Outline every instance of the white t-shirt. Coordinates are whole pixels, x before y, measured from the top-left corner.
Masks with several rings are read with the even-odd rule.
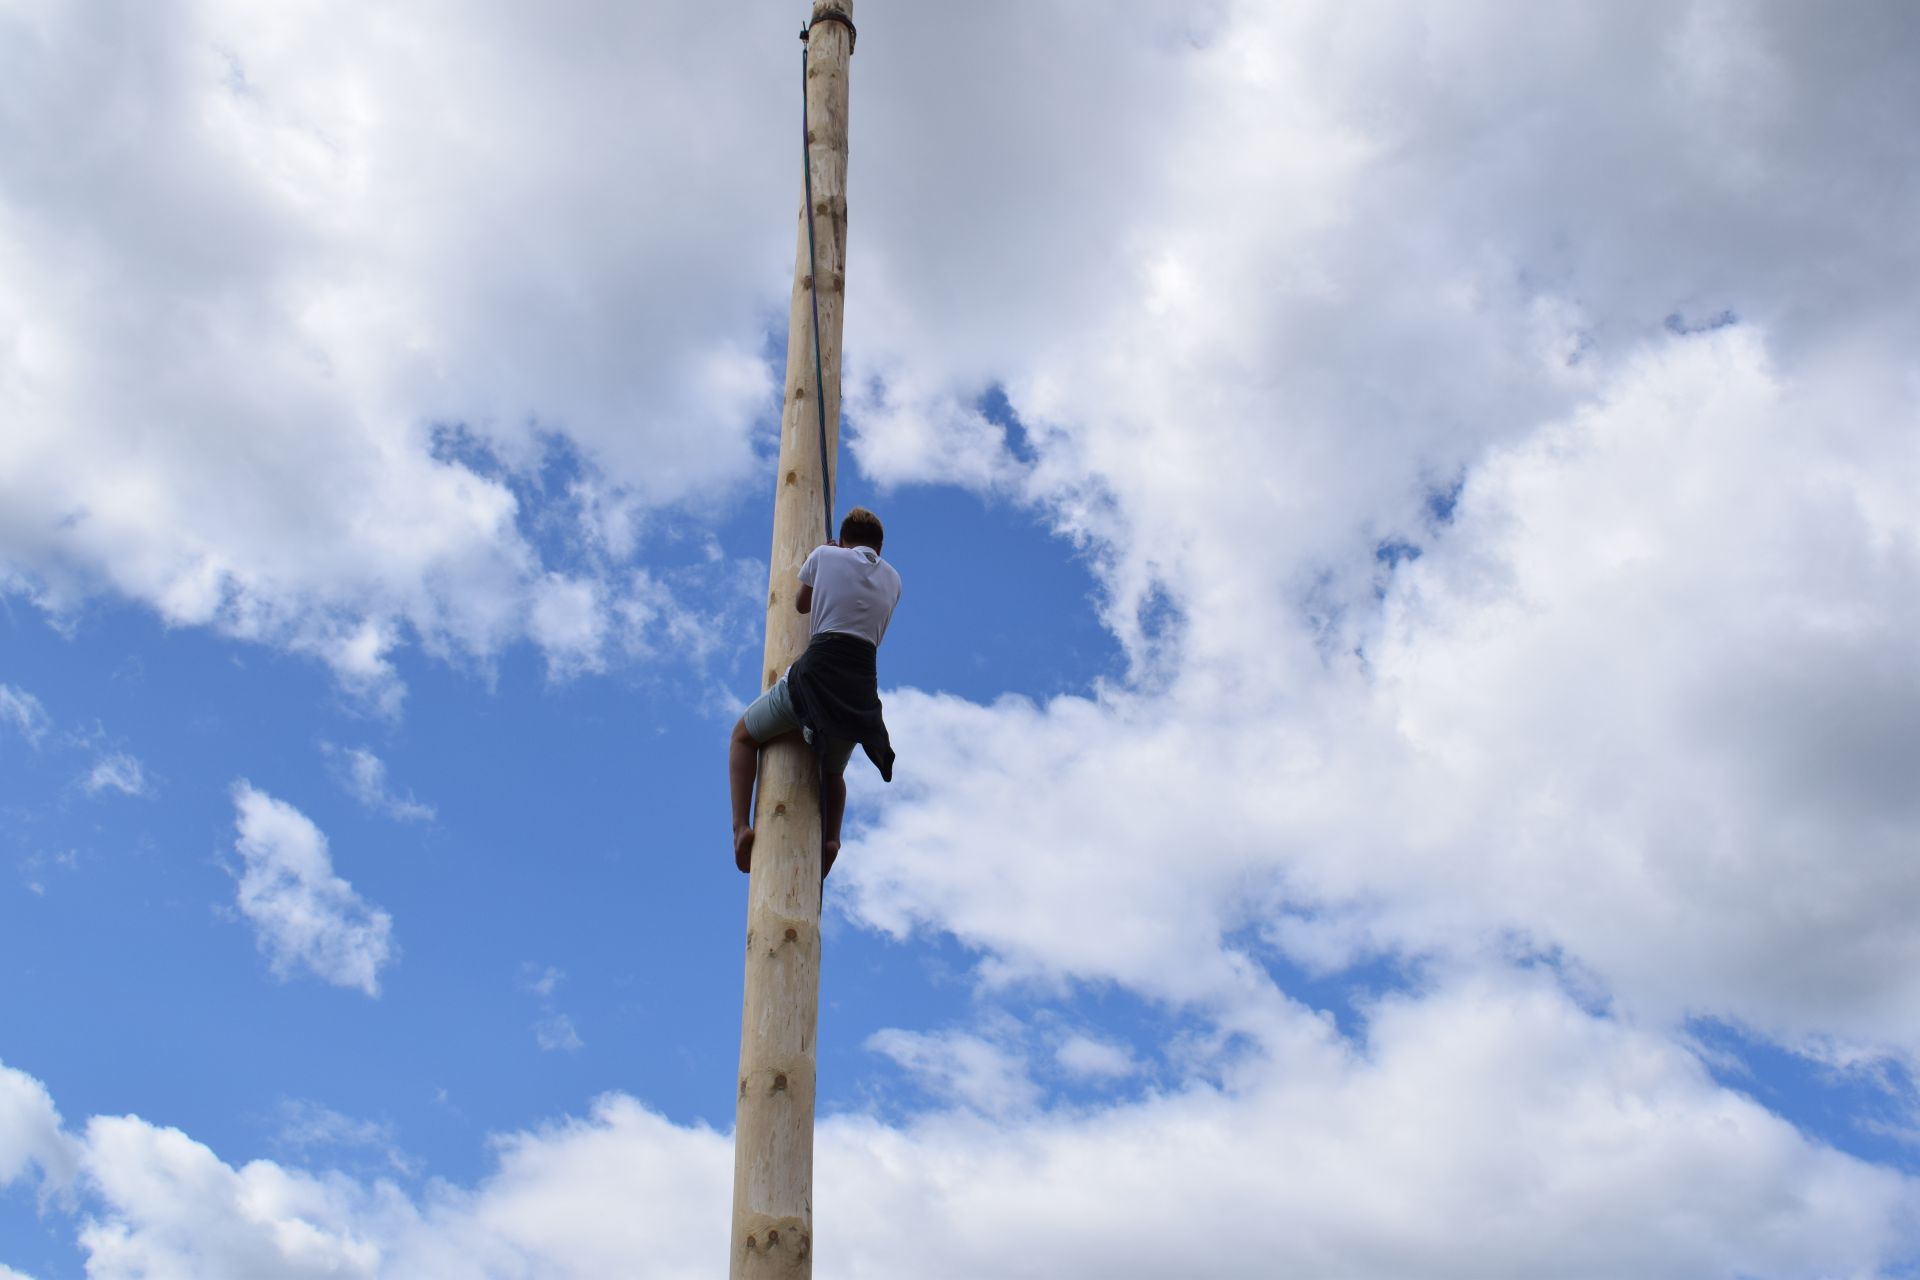
[[[800,569],[799,581],[814,588],[810,614],[810,636],[830,631],[857,635],[879,646],[901,593],[901,581],[897,571],[870,548],[823,545],[813,551]]]

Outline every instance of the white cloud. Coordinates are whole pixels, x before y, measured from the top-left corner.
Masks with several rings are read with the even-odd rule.
[[[50,1095],[41,1083],[24,1072],[0,1063],[0,1189],[8,1188],[36,1169],[44,1187],[62,1192],[72,1180],[78,1155],[63,1130],[61,1119]]]
[[[185,1133],[128,1117],[96,1117],[86,1125],[84,1171],[90,1188],[108,1211],[83,1221],[78,1233],[91,1280],[134,1280],[138,1277],[273,1276],[296,1280],[377,1276],[382,1250],[354,1219],[357,1212],[375,1219],[394,1193],[379,1186],[366,1193],[339,1175],[315,1176],[260,1159],[235,1170]]]
[[[1166,1254],[1078,1262],[1099,1273],[1235,1274],[1245,1260],[1200,1258],[1194,1242],[1269,1223],[1277,1270],[1308,1274],[1870,1272],[1875,1262],[1786,1252],[1855,1234],[1755,1223],[1766,1265],[1662,1217],[1662,1240],[1608,1241],[1563,1221],[1536,1245],[1523,1235],[1573,1204],[1631,1206],[1645,1154],[1771,1175],[1812,1168],[1780,1121],[1712,1086],[1664,1037],[1687,1014],[1715,1013],[1808,1048],[1830,1036],[1913,1062],[1913,791],[1897,774],[1915,753],[1920,463],[1906,442],[1915,412],[1912,193],[1882,180],[1916,164],[1898,9],[1835,24],[1783,5],[1740,11],[1702,3],[1648,12],[1566,5],[1514,24],[1506,10],[1239,5],[1171,55],[1154,25],[1040,5],[1022,26],[1073,29],[1002,56],[977,10],[913,27],[882,78],[948,85],[951,98],[894,93],[867,146],[904,168],[928,143],[991,148],[1021,214],[989,259],[924,251],[979,239],[1005,193],[963,162],[886,189],[859,224],[880,261],[849,313],[850,360],[880,385],[850,399],[857,455],[893,482],[964,480],[1023,496],[1090,554],[1133,678],[1042,705],[887,692],[901,773],[853,800],[860,844],[840,900],[860,922],[896,933],[948,933],[981,952],[986,980],[1085,978],[1202,1011],[1222,1035],[1271,1021],[1263,947],[1325,972],[1381,952],[1480,965],[1543,950],[1627,1015],[1620,1025],[1502,995],[1503,980],[1393,1007],[1366,1049],[1376,1073],[1276,1073],[1261,1097],[1289,1097],[1289,1124],[1232,1119],[1143,1137],[1111,1111],[1084,1135],[1103,1158],[1044,1165],[1046,1187],[1081,1186],[1169,1151],[1212,1150],[1220,1167],[1326,1174],[1316,1211],[1278,1212],[1202,1175],[1190,1184],[1220,1214]],[[973,1146],[888,1147],[894,1175],[1009,1188],[1047,1156],[996,1124],[1014,1153],[981,1175]],[[1506,1046],[1478,1070],[1519,1101],[1520,1121],[1470,1084],[1427,1009]],[[1461,1122],[1411,1121],[1427,1140],[1372,1162],[1401,1090],[1431,1090]],[[1018,451],[989,430],[934,435],[997,381],[1026,430]],[[1064,1233],[1062,1196],[1033,1193],[1025,1245]],[[1434,1075],[1383,1048],[1417,1022]],[[1431,1221],[1357,1221],[1381,1203],[1435,1208]],[[977,1222],[1001,1201],[955,1194],[949,1219]],[[1089,52],[1040,76],[1022,64],[1059,45]],[[1371,1177],[1342,1180],[1340,1149],[1364,1150]],[[954,1250],[953,1275],[984,1270],[965,1241],[941,1239]],[[1709,1220],[1717,1174],[1685,1193]],[[1652,1199],[1620,1220],[1658,1219],[1672,1202]],[[980,58],[1001,75],[941,79]],[[1078,117],[1086,145],[1054,142]],[[910,1188],[893,1207],[927,1220]],[[1896,1227],[1883,1257],[1911,1256]]]
[[[926,1033],[884,1028],[868,1037],[866,1047],[893,1060],[917,1079],[922,1089],[939,1105],[970,1108],[991,1116],[1001,1116],[1030,1110],[1041,1096],[1030,1078],[1024,1055],[977,1035],[958,1031]]]
[[[1227,1088],[1194,1085],[1128,1105],[989,1129],[963,1117],[924,1118],[900,1132],[849,1122],[863,1139],[851,1150],[836,1140],[821,1163],[821,1217],[841,1194],[879,1199],[858,1216],[849,1247],[875,1276],[889,1264],[944,1277],[1004,1273],[1019,1259],[1045,1259],[1048,1275],[1243,1275],[1254,1222],[1263,1272],[1368,1276],[1495,1274],[1690,1276],[1739,1272],[1796,1275],[1869,1270],[1904,1242],[1897,1221],[1913,1191],[1896,1176],[1827,1154],[1803,1163],[1800,1136],[1751,1102],[1714,1087],[1695,1062],[1655,1039],[1583,1013],[1541,984],[1499,982],[1381,1006],[1362,1057],[1307,1036],[1237,1072]],[[1861,1176],[1857,1189],[1805,1187],[1776,1201],[1768,1190],[1809,1175],[1815,1166]],[[1772,1206],[1730,1231],[1724,1214],[1741,1203]],[[1891,1215],[1872,1225],[1853,1216],[1869,1200]],[[1606,1228],[1606,1221],[1634,1221],[1632,1233]]]
[[[522,966],[521,985],[523,989],[544,999],[550,999],[565,977],[564,972],[553,965],[539,967],[530,962]]]
[[[1857,340],[1881,343],[1881,382],[1917,323],[1909,298],[1911,194],[1882,195],[1879,175],[1908,168],[1917,146],[1897,123],[1916,95],[1877,28],[1902,26],[1895,5],[1848,24],[1778,5],[1730,21],[1720,5],[1691,3],[1644,15],[1603,4],[1544,12],[1518,25],[1488,6],[1435,15],[1420,6],[1265,5],[1141,12],[1132,23],[1068,6],[1022,6],[1018,21],[1036,37],[1019,51],[1000,48],[979,13],[927,15],[862,84],[895,107],[869,120],[863,157],[882,171],[914,170],[916,182],[879,184],[860,223],[871,269],[850,315],[850,351],[920,407],[852,401],[858,454],[897,479],[1002,473],[998,453],[959,465],[911,423],[943,419],[998,380],[1028,427],[1028,490],[1065,530],[1098,542],[1118,631],[1144,656],[1137,611],[1166,585],[1206,619],[1190,642],[1243,653],[1283,626],[1325,573],[1329,605],[1363,604],[1370,537],[1419,526],[1425,486],[1448,483],[1493,443],[1523,436],[1569,409],[1676,311],[1703,317],[1733,306],[1799,359]],[[944,252],[1017,218],[988,255]],[[979,58],[997,66],[992,79],[952,76]],[[959,161],[920,174],[928,145]],[[1059,46],[1085,52],[1066,66],[1045,52]]]
[[[533,1030],[537,1046],[544,1051],[574,1052],[584,1047],[584,1042],[568,1014],[555,1012],[544,1016],[534,1024]]]
[[[1462,898],[1566,947],[1646,1009],[1720,1009],[1788,1039],[1829,1032],[1920,1049],[1903,1011],[1920,992],[1908,979],[1915,952],[1903,921],[1920,903],[1904,863],[1920,809],[1900,761],[1920,758],[1920,658],[1908,642],[1920,621],[1920,516],[1875,528],[1891,458],[1805,432],[1831,392],[1817,383],[1784,389],[1755,338],[1733,331],[1675,342],[1624,372],[1606,398],[1528,443],[1496,455],[1468,481],[1455,526],[1429,556],[1396,574],[1376,655],[1381,701],[1411,753],[1405,803],[1459,854],[1477,847],[1478,874],[1447,887],[1433,871],[1404,870],[1430,908]]]
[[[1870,434],[1843,449],[1803,428],[1839,392],[1809,379],[1786,390],[1756,335],[1737,329],[1657,343],[1610,377],[1602,394],[1534,436],[1494,451],[1468,475],[1449,524],[1417,532],[1425,554],[1377,577],[1383,599],[1315,631],[1299,618],[1264,636],[1235,635],[1236,619],[1190,595],[1180,664],[1163,690],[981,706],[904,691],[887,695],[903,766],[897,786],[861,797],[879,808],[847,880],[855,916],[892,932],[942,928],[989,952],[991,969],[1110,979],[1163,998],[1234,1003],[1248,990],[1236,932],[1249,927],[1312,969],[1338,969],[1374,951],[1471,954],[1521,944],[1560,950],[1638,1012],[1662,1020],[1716,1012],[1792,1043],[1829,1034],[1909,1054],[1920,1049],[1910,1018],[1920,954],[1906,922],[1920,906],[1906,856],[1920,818],[1903,763],[1920,756],[1920,662],[1907,639],[1920,630],[1920,537],[1885,491],[1907,481],[1901,464]],[[1248,589],[1242,601],[1279,619],[1281,601]]]
[[[551,964],[542,968],[528,962],[522,966],[521,989],[538,997],[542,1012],[531,1028],[537,1045],[543,1051],[575,1052],[584,1047],[584,1042],[570,1016],[555,1007],[554,995],[566,974]]]
[[[725,1202],[732,1163],[727,1141],[707,1130],[678,1128],[623,1097],[598,1101],[590,1118],[498,1138],[498,1166],[486,1181],[470,1191],[442,1185],[417,1204],[384,1179],[364,1185],[337,1173],[314,1174],[259,1160],[235,1169],[185,1134],[131,1117],[95,1119],[87,1129],[89,1184],[100,1211],[83,1222],[79,1235],[91,1279],[116,1280],[167,1276],[498,1277],[537,1275],[563,1280],[623,1274],[643,1254],[650,1277],[695,1277],[710,1274],[727,1249]]]
[[[530,635],[547,655],[550,673],[559,678],[599,669],[608,624],[597,583],[550,573],[534,591],[529,622]]]
[[[1123,1044],[1082,1034],[1068,1036],[1055,1048],[1054,1055],[1059,1067],[1073,1077],[1095,1080],[1115,1080],[1131,1075],[1139,1068],[1130,1049]]]
[[[137,758],[126,752],[113,752],[99,758],[83,781],[83,786],[89,794],[97,794],[106,790],[113,790],[136,797],[148,794],[148,785],[142,764]]]
[[[335,1159],[360,1152],[372,1152],[387,1169],[406,1176],[419,1172],[419,1163],[400,1148],[392,1123],[355,1118],[310,1100],[284,1100],[280,1108],[280,1124],[274,1139],[275,1147],[292,1151],[307,1163],[326,1152]]]
[[[1086,550],[1131,677],[1042,705],[888,692],[902,775],[854,799],[862,849],[836,897],[869,927],[947,932],[981,953],[986,979],[1108,982],[1201,1019],[1219,1049],[1159,1094],[1065,1115],[1045,1110],[1019,1053],[959,1030],[891,1030],[875,1042],[956,1106],[897,1126],[850,1115],[820,1125],[821,1248],[852,1275],[1245,1274],[1249,1254],[1302,1274],[1869,1275],[1915,1257],[1912,1180],[1834,1153],[1706,1076],[1673,1025],[1706,1012],[1836,1057],[1915,1054],[1913,737],[1920,571],[1914,419],[1916,94],[1909,8],[1674,5],[927,5],[869,27],[857,74],[848,361],[853,453],[881,482],[954,481],[1018,497]],[[762,199],[790,208],[786,117],[749,56],[721,58],[708,14],[646,14],[649,35],[424,8],[365,39],[335,10],[218,8],[91,42],[63,9],[20,39],[22,120],[132,118],[135,149],[51,162],[46,132],[13,130],[0,242],[2,399],[0,579],[56,608],[107,589],[168,617],[308,650],[390,705],[396,645],[481,657],[531,637],[557,674],[700,637],[651,572],[547,556],[538,519],[618,562],[660,507],[725,488],[746,459],[760,309],[783,294],[786,224],[756,231]],[[709,1274],[724,1245],[725,1141],[612,1098],[587,1119],[508,1140],[496,1177],[420,1207],[385,1189],[224,1163],[186,1137],[127,1121],[97,1219],[100,1275],[196,1256],[398,1274],[606,1274],[643,1250],[658,1275]],[[1382,1003],[1352,1046],[1282,1002],[1256,959],[1266,947],[1323,972],[1378,952],[1424,958],[1432,988]],[[609,167],[593,142],[656,91],[704,128],[622,136],[645,162]],[[321,886],[339,885],[386,955],[386,920],[345,891],[306,819],[260,796]],[[545,432],[563,432],[590,460],[567,504],[537,488]],[[1506,962],[1546,951],[1618,1015],[1597,1018]],[[1025,427],[1016,441],[975,406],[997,383]],[[101,73],[90,49],[125,54],[150,76]],[[67,281],[124,280],[112,308]],[[659,172],[695,182],[655,207]],[[160,302],[194,322],[156,331]]]
[[[12,725],[34,748],[38,746],[51,726],[51,721],[40,701],[30,693],[7,684],[0,684],[0,724]]]
[[[906,250],[974,235],[1001,190],[967,185],[965,163],[879,193],[860,228],[882,241],[848,340],[883,387],[854,411],[857,453],[895,480],[980,476],[1017,491],[1089,552],[1133,678],[1041,706],[888,693],[901,775],[854,800],[870,819],[843,898],[859,920],[892,932],[947,931],[985,952],[988,977],[1078,975],[1220,1009],[1259,1000],[1244,947],[1272,943],[1311,969],[1337,969],[1371,953],[1477,955],[1550,949],[1651,1020],[1718,1012],[1793,1044],[1827,1034],[1914,1054],[1911,849],[1920,824],[1905,763],[1920,753],[1920,525],[1914,419],[1913,192],[1882,180],[1920,161],[1903,119],[1919,94],[1895,49],[1909,21],[1895,5],[1837,24],[1785,5],[1741,12],[1702,2],[1645,14],[1597,4],[1536,13],[1301,5],[1222,8],[1187,32],[1041,5],[1030,22],[1091,55],[1042,77],[1013,50],[992,83],[941,78],[992,36],[978,14],[929,16],[867,84],[943,82],[956,96],[875,121],[869,147],[903,166],[927,141],[1012,150],[1021,231],[989,262]],[[1020,459],[982,432],[963,466],[915,425],[961,411],[996,380],[1027,429]],[[1077,149],[1049,133],[1098,120]]]
[[[907,382],[911,375],[896,372],[891,383],[879,383],[854,389],[863,436],[858,456],[862,470],[881,486],[935,477],[944,482],[988,492],[1017,490],[1023,475],[1008,453],[1006,429],[992,422],[976,408],[926,393]]]
[[[68,849],[52,853],[43,851],[32,853],[21,858],[18,865],[24,882],[30,892],[42,896],[46,893],[49,870],[75,871],[79,864],[78,850]]]
[[[233,788],[238,836],[235,846],[243,861],[236,900],[241,913],[253,924],[259,946],[268,955],[274,974],[284,977],[301,968],[333,984],[358,989],[373,997],[379,994],[379,972],[395,958],[391,916],[361,899],[347,881],[334,874],[326,837],[296,808],[240,781]]]
[[[340,748],[324,742],[322,751],[339,766],[341,776],[350,794],[366,808],[403,821],[430,821],[436,816],[433,806],[418,801],[410,791],[402,797],[389,786],[386,763],[366,747]]]
[[[859,1114],[823,1118],[816,1136],[816,1255],[845,1276],[1245,1275],[1251,1239],[1276,1273],[1391,1278],[1453,1274],[1686,1277],[1724,1273],[1798,1277],[1877,1274],[1905,1255],[1920,1194],[1912,1180],[1815,1145],[1749,1099],[1715,1084],[1695,1057],[1664,1037],[1580,1009],[1541,975],[1459,974],[1426,995],[1391,998],[1372,1009],[1364,1046],[1349,1046],[1296,1010],[1276,1021],[1279,1036],[1239,1055],[1217,1083],[1197,1079],[1114,1106],[987,1117],[961,1106],[895,1124]],[[82,1243],[92,1275],[589,1276],[616,1274],[637,1255],[660,1277],[709,1275],[725,1252],[731,1153],[724,1135],[669,1123],[628,1098],[600,1099],[589,1116],[498,1139],[499,1165],[470,1190],[441,1184],[415,1199],[384,1178],[367,1181],[258,1161],[234,1168],[188,1135],[131,1117],[96,1117],[85,1126]],[[959,1040],[934,1034],[922,1046],[952,1048]]]
[[[481,1186],[444,1197],[393,1250],[392,1275],[551,1276],[558,1280],[616,1275],[644,1255],[649,1275],[692,1280],[725,1265],[732,1166],[731,1143],[707,1128],[675,1126],[631,1099],[615,1095],[598,1099],[589,1116],[498,1139],[499,1167]]]
[[[561,441],[593,487],[593,523],[624,532],[595,545],[623,557],[655,511],[722,493],[746,476],[752,426],[773,392],[758,352],[764,305],[788,251],[789,137],[759,58],[786,54],[784,24],[706,23],[601,7],[558,22],[444,6],[363,25],[322,4],[256,8],[224,1],[101,29],[96,15],[53,7],[5,18],[17,110],[0,122],[10,178],[0,202],[0,417],[0,580],[59,614],[102,592],[144,603],[167,620],[305,652],[331,665],[347,687],[391,712],[401,693],[390,654],[412,641],[434,654],[487,660],[518,639],[553,640],[557,668],[592,669],[577,622],[556,603],[535,526],[565,495],[540,490],[549,445]],[[702,121],[700,130],[607,130],[668,103]],[[55,147],[33,122],[56,118],[109,143],[81,154]],[[675,199],[660,200],[660,173],[674,173]]]

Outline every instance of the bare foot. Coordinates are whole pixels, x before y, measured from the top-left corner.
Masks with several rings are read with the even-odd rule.
[[[742,825],[734,828],[734,842],[736,866],[743,873],[751,873],[751,853],[756,831],[750,826]]]
[[[823,882],[838,855],[841,844],[837,841],[826,841],[822,843],[821,865],[822,869],[821,875]]]

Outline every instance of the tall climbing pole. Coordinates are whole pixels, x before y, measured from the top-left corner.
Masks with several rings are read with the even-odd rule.
[[[811,750],[792,734],[761,750],[748,909],[744,1001],[736,1112],[730,1278],[810,1277],[812,1249],[812,1163],[819,970],[820,842],[816,764]],[[811,550],[829,536],[839,414],[847,215],[846,184],[849,63],[855,39],[851,0],[813,0],[804,48],[804,186],[790,314],[763,666],[763,689],[772,685],[808,643],[807,619],[792,606],[799,570]]]

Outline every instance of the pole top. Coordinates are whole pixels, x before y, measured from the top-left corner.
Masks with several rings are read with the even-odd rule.
[[[849,55],[853,52],[857,45],[857,29],[848,10],[837,7],[817,7],[808,25],[799,33],[799,37],[803,42],[808,41],[812,27],[820,22],[833,22],[844,26],[849,33]]]

